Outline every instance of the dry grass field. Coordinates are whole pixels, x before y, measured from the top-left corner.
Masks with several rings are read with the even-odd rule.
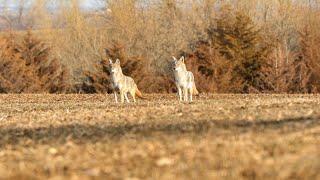
[[[0,169],[1,179],[125,179],[129,180],[148,179],[300,179],[320,179],[320,95],[200,95],[193,104],[177,103],[174,95],[147,95],[149,101],[141,100],[136,104],[128,104],[122,105],[113,103],[113,96],[97,95],[0,95]]]

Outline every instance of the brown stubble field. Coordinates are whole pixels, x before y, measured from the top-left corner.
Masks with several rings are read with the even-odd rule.
[[[51,95],[0,95],[0,169],[1,179],[126,179],[130,180],[143,179],[295,179],[319,179],[320,165],[320,95],[202,95],[193,103],[189,104],[176,102],[175,95],[146,95],[150,100],[141,100],[136,104],[114,104],[112,95]]]

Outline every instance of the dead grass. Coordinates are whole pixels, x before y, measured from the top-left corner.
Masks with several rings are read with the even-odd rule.
[[[112,96],[98,95],[0,95],[0,173],[2,178],[16,179],[166,179],[319,179],[320,163],[319,145],[320,135],[320,95],[202,95],[192,104],[177,103],[174,95],[147,95],[152,101],[140,101],[136,104],[119,105],[114,103]]]

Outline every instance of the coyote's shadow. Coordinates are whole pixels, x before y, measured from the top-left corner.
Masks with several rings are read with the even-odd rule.
[[[161,134],[178,136],[184,134],[201,135],[208,132],[213,133],[218,136],[227,133],[227,132],[237,134],[252,131],[257,131],[261,132],[270,130],[275,131],[283,129],[285,131],[298,131],[306,128],[313,127],[320,124],[319,118],[298,118],[294,119],[285,119],[278,121],[248,121],[244,120],[234,121],[209,120],[203,121],[168,123],[154,123],[136,124],[114,125],[107,125],[103,124],[91,125],[77,124],[63,125],[56,127],[26,128],[4,128],[0,129],[0,134],[1,138],[0,142],[0,146],[20,144],[31,140],[31,141],[42,144],[53,143],[64,144],[68,139],[78,143],[93,142],[91,143],[107,140],[111,140],[120,139],[128,135],[132,138],[132,134],[135,138],[151,137],[156,134],[162,133]]]

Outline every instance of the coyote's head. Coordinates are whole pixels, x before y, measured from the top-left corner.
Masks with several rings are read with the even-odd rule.
[[[122,72],[122,70],[120,65],[120,61],[118,58],[114,64],[111,59],[109,59],[110,69],[110,73],[113,74],[117,74]]]
[[[173,56],[173,70],[178,72],[180,71],[184,71],[186,70],[185,59],[183,55],[178,61],[175,56],[174,58]]]

